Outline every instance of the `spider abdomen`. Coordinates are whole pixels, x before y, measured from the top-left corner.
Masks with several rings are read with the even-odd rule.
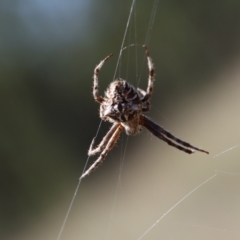
[[[104,99],[100,106],[100,116],[103,120],[107,120],[111,122],[116,121],[123,122],[127,122],[131,121],[137,117],[142,110],[142,103],[140,99],[140,95],[136,89],[124,80],[120,79],[118,79],[113,82],[112,82],[108,88],[105,93]]]

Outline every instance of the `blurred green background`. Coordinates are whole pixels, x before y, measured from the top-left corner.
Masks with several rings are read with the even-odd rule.
[[[108,0],[97,1],[87,0],[30,0],[0,1],[0,126],[1,131],[0,172],[1,180],[0,239],[56,239],[87,157],[87,150],[100,122],[98,115],[98,104],[94,102],[91,92],[93,69],[100,60],[113,51],[114,56],[104,67],[100,73],[100,89],[101,95],[112,80],[132,1]],[[229,146],[215,142],[221,138],[228,139],[233,136],[218,135],[226,125],[215,126],[219,119],[209,118],[218,114],[215,105],[225,98],[220,93],[211,103],[207,96],[213,97],[213,90],[221,84],[227,92],[230,88],[231,79],[213,77],[223,69],[229,67],[239,57],[240,35],[240,1],[234,0],[159,1],[152,30],[147,31],[154,1],[142,1],[137,1],[124,45],[137,44],[123,51],[123,55],[117,75],[136,85],[140,76],[140,87],[147,88],[147,67],[144,53],[140,45],[145,43],[146,35],[150,34],[149,50],[156,68],[156,79],[150,116],[185,140],[198,144],[211,152],[212,148],[217,153]],[[100,239],[105,239],[109,220],[111,224],[121,218],[117,215],[111,222],[112,205],[118,182],[120,160],[127,140],[124,135],[117,147],[109,154],[104,164],[94,173],[83,181],[62,239],[94,239],[93,232]],[[164,159],[162,151],[177,153],[174,158],[179,155],[188,159],[185,165],[189,165],[189,157],[155,139],[145,131],[140,135],[129,140],[121,179],[128,185],[124,170],[135,180],[132,169],[139,173],[138,164],[143,164],[141,174],[143,179],[134,183],[141,189],[144,179],[150,176],[143,170],[152,164],[154,169],[158,168],[151,159],[158,156],[156,161],[160,164]],[[148,218],[149,222],[134,234],[119,224],[110,227],[109,239],[135,239],[162,214],[155,206],[156,216]],[[101,126],[99,141],[106,132],[110,125],[106,123]],[[120,198],[129,208],[130,204],[121,192]],[[227,107],[219,109],[220,119],[225,113]],[[238,107],[238,100],[234,99],[230,106]],[[140,148],[145,159],[141,161],[138,155]],[[208,171],[216,169],[215,165],[205,167]],[[174,169],[171,164],[166,171],[166,175]],[[159,186],[158,193],[164,195],[164,190]],[[196,128],[203,129],[197,134],[193,134]],[[108,212],[102,207],[105,202],[108,206]],[[154,198],[148,185],[148,194]],[[215,140],[209,141],[210,136],[216,136]],[[172,160],[168,155],[165,164]],[[148,209],[142,203],[140,209]],[[106,215],[102,216],[98,211],[102,210]],[[106,222],[100,228],[99,221]],[[97,215],[102,217],[98,220],[93,218]],[[114,231],[116,227],[123,235]],[[132,168],[127,166],[128,161],[132,164]],[[232,117],[238,119],[235,111]],[[237,133],[238,125],[232,132]],[[149,236],[145,239],[157,239]],[[144,214],[137,217],[143,219]],[[112,181],[112,186],[106,185]],[[106,191],[111,197],[106,197]]]

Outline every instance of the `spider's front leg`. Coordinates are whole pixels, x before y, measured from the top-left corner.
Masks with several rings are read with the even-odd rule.
[[[146,93],[142,98],[141,100],[142,102],[146,102],[151,96],[153,91],[153,83],[155,79],[154,76],[155,72],[154,74],[154,66],[147,47],[148,46],[144,45],[143,46],[145,50],[145,52],[147,56],[148,65],[149,73],[148,81],[148,85]]]
[[[148,98],[145,102],[142,102],[146,104],[146,105],[142,107],[142,112],[148,112],[150,109],[150,102]],[[140,88],[137,88],[137,90],[140,94],[142,97],[142,98],[147,94],[146,91]]]
[[[88,170],[84,172],[80,178],[81,179],[85,177],[85,176],[89,174],[97,168],[103,161],[108,153],[109,152],[110,152],[116,143],[123,129],[123,127],[120,123],[119,125],[118,123],[117,128],[110,138],[105,148],[102,152],[99,157],[88,169]]]
[[[118,123],[114,123],[108,132],[97,147],[94,150],[94,146],[93,148],[95,141],[96,137],[93,138],[92,142],[88,151],[88,155],[91,156],[95,155],[96,153],[101,152],[109,141],[109,140],[118,127],[119,124]]]
[[[98,95],[98,76],[101,69],[105,62],[111,57],[112,57],[113,54],[108,55],[106,58],[105,58],[96,66],[94,70],[94,74],[93,79],[94,79],[93,86],[93,96],[95,100],[96,101],[100,103],[103,102],[103,97]]]

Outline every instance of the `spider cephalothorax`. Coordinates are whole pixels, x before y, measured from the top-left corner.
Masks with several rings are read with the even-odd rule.
[[[100,106],[100,117],[104,120],[111,120],[122,122],[126,122],[131,120],[135,118],[141,112],[142,108],[142,103],[139,94],[135,89],[134,87],[133,87],[124,80],[120,79],[118,79],[111,83],[109,87],[106,91],[104,96],[103,101]],[[107,117],[111,118],[109,119],[105,118]]]
[[[112,55],[111,54],[101,61],[94,70],[94,75],[93,94],[94,98],[100,105],[100,116],[104,121],[108,121],[113,123],[111,128],[98,146],[94,150],[93,146],[95,142],[95,137],[92,142],[88,154],[90,156],[100,152],[100,156],[90,167],[87,171],[83,173],[80,179],[86,176],[99,166],[106,156],[116,143],[123,129],[124,129],[128,135],[134,135],[140,132],[143,126],[147,128],[152,134],[174,147],[189,154],[194,153],[195,150],[209,154],[207,153],[209,152],[196,147],[176,137],[155,123],[149,118],[141,113],[149,111],[149,100],[152,94],[154,78],[154,69],[152,60],[150,57],[148,49],[145,44],[144,47],[147,57],[149,71],[148,84],[147,90],[145,91],[139,88],[135,88],[124,80],[120,78],[112,82],[106,91],[104,97],[98,95],[98,74],[103,65]]]
[[[125,126],[126,133],[129,135],[133,135],[137,133],[141,130],[141,126],[139,124],[139,117],[143,107],[143,103],[141,100],[141,94],[132,86],[124,80],[118,79],[111,83],[107,90],[106,89],[105,95],[102,102],[100,106],[100,116],[103,120],[113,122],[121,122],[123,126]]]

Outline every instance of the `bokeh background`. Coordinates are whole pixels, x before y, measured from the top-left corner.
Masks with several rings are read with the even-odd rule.
[[[199,153],[189,156],[156,139],[145,130],[138,136],[128,138],[124,135],[99,169],[83,181],[60,239],[137,239],[158,219],[183,197],[210,177],[218,174],[169,212],[143,239],[239,239],[240,208],[240,168],[238,148],[214,158],[219,153],[238,144],[240,139],[239,123],[240,91],[240,27],[240,1],[234,0],[159,1],[152,29],[147,31],[154,1],[137,0],[124,45],[136,44],[124,50],[117,74],[137,86],[140,78],[140,87],[146,88],[148,75],[144,53],[140,45],[145,43],[146,37],[150,33],[149,49],[156,68],[156,79],[150,116],[161,125],[183,139],[210,151],[210,156]],[[0,141],[0,177],[1,181],[0,208],[0,239],[57,239],[61,227],[86,160],[88,147],[99,126],[98,104],[94,102],[91,92],[93,69],[102,58],[112,52],[114,56],[104,67],[100,74],[100,92],[102,93],[113,77],[132,1],[108,0],[97,1],[91,0],[14,0],[0,2]],[[106,122],[101,126],[98,141],[104,136],[110,125]],[[90,158],[90,164],[96,158]]]

